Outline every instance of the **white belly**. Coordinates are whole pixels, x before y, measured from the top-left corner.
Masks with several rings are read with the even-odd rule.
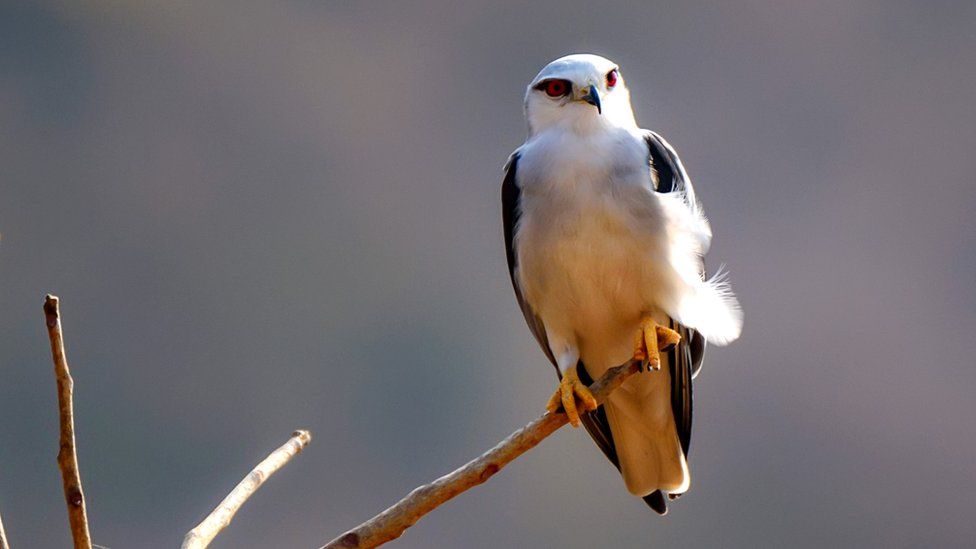
[[[665,237],[646,210],[654,208],[652,194],[636,187],[622,193],[612,193],[608,184],[597,184],[563,192],[555,190],[556,196],[523,197],[522,221],[517,235],[519,255],[519,282],[525,298],[542,319],[551,343],[555,345],[564,344],[577,349],[591,375],[599,375],[607,368],[623,362],[632,354],[634,337],[642,314],[658,312],[655,296],[666,283],[656,265],[665,260]]]

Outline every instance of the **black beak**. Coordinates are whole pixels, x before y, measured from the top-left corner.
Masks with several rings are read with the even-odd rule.
[[[583,96],[583,100],[597,108],[599,114],[602,114],[602,109],[600,97],[597,89],[595,85],[591,85],[586,95]]]

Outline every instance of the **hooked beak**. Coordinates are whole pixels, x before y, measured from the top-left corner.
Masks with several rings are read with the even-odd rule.
[[[599,114],[602,114],[602,109],[600,97],[597,89],[595,85],[590,85],[588,89],[583,94],[581,98],[584,101],[596,107]]]

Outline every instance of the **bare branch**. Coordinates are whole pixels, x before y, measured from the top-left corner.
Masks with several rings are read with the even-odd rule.
[[[60,423],[60,449],[58,455],[58,462],[61,472],[71,531],[75,549],[91,549],[91,541],[76,451],[73,412],[73,382],[65,354],[60,318],[58,297],[48,294],[45,300],[44,309],[57,382]]]
[[[5,532],[3,527],[2,518],[0,518],[0,549],[9,549],[9,544],[7,540]]]
[[[305,448],[311,440],[310,431],[298,430],[293,433],[291,438],[283,445],[277,449],[255,467],[205,519],[185,536],[181,549],[202,549],[207,547],[220,531],[228,526],[239,509],[258,489],[266,480]]]
[[[362,549],[373,548],[399,537],[408,528],[437,507],[465,491],[486,481],[503,467],[529,450],[568,422],[567,416],[562,411],[554,413],[548,412],[512,434],[482,455],[450,473],[416,489],[391,507],[325,545],[321,549]],[[608,395],[619,386],[631,375],[639,371],[640,365],[635,360],[609,370],[589,387],[599,403],[604,402]]]

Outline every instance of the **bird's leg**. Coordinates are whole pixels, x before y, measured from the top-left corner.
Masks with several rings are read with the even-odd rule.
[[[549,400],[546,406],[547,410],[554,413],[562,408],[568,416],[569,421],[573,427],[578,427],[580,423],[580,412],[585,413],[596,409],[598,405],[588,387],[579,380],[575,364],[566,370],[561,380],[558,388]]]
[[[644,316],[641,320],[639,329],[635,339],[634,360],[641,361],[643,369],[659,370],[661,366],[660,353],[668,351],[680,341],[681,337],[677,332],[665,326],[659,325],[649,316]]]

